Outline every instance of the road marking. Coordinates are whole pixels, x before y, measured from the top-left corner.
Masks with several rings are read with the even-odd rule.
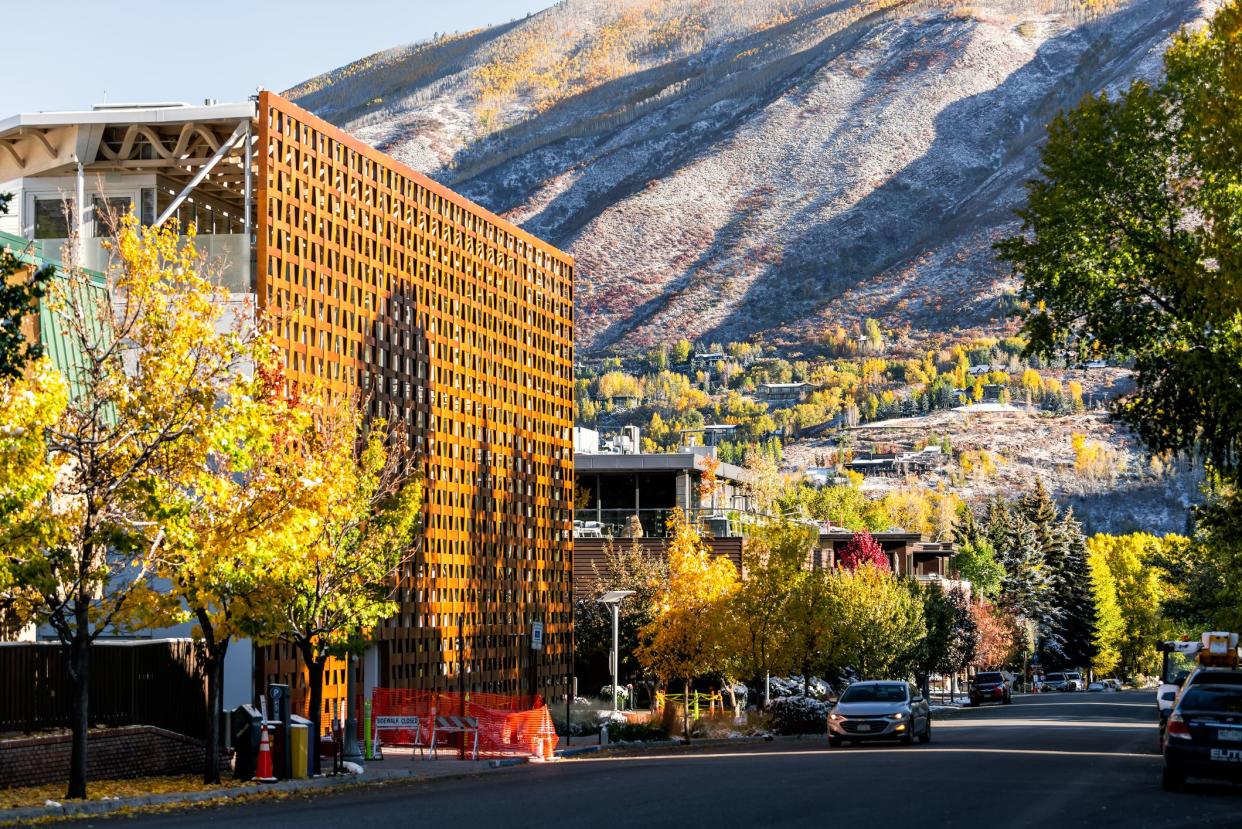
[[[750,759],[768,757],[795,757],[804,756],[827,757],[842,757],[860,753],[893,752],[895,747],[863,747],[828,750],[826,745],[823,749],[790,751],[747,751],[724,753],[686,753],[676,754],[602,757],[596,756],[575,758],[568,762],[581,763],[631,762],[657,760],[721,759]],[[1141,759],[1147,761],[1162,761],[1162,756],[1155,754],[1120,752],[1100,752],[1044,749],[1003,749],[995,748],[931,747],[922,746],[910,751],[896,750],[896,757],[913,757],[927,753],[992,754],[1034,756]]]
[[[1051,719],[1021,718],[1005,718],[1007,719],[969,720],[960,720],[950,719],[934,720],[937,728],[954,728],[1023,727],[1056,727],[1118,729],[1150,730],[1155,733],[1156,723],[1116,721]]]

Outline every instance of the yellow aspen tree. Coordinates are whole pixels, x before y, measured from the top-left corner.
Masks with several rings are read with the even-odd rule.
[[[399,432],[389,433],[385,420],[366,421],[356,399],[316,394],[306,398],[312,426],[301,435],[303,490],[289,520],[290,555],[278,556],[283,566],[275,575],[275,597],[267,605],[272,615],[266,629],[274,630],[298,652],[309,673],[310,712],[322,711],[323,674],[328,657],[355,651],[370,628],[399,610],[394,598],[397,574],[412,561],[424,490]]]
[[[30,560],[29,575],[43,602],[39,618],[54,630],[66,653],[71,684],[72,742],[68,798],[86,797],[91,644],[105,632],[122,631],[134,624],[135,598],[153,574],[152,559],[165,541],[165,517],[156,494],[160,484],[206,462],[217,400],[226,391],[246,350],[241,336],[224,323],[227,295],[217,287],[213,274],[192,242],[193,226],[184,242],[176,225],[142,229],[130,214],[120,221],[104,286],[87,273],[71,268],[54,284],[47,300],[70,361],[67,402],[62,414],[46,431],[50,461],[59,470],[48,497],[55,541]]]
[[[668,578],[657,598],[654,619],[640,631],[639,661],[666,685],[673,680],[681,680],[685,688],[687,704],[683,713],[683,727],[686,738],[690,739],[689,701],[694,679],[703,674],[724,668],[731,655],[732,636],[729,621],[729,607],[739,587],[738,572],[727,559],[712,556],[697,529],[688,523],[676,509],[669,518],[667,529]]]

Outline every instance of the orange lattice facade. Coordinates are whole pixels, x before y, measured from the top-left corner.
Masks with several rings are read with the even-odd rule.
[[[560,696],[571,668],[572,486],[572,307],[572,258],[274,94],[259,95],[256,155],[257,296],[273,321],[292,382],[318,382],[360,397],[371,413],[403,428],[425,476],[426,494],[421,549],[396,586],[401,612],[378,629],[380,686]],[[262,681],[293,681],[296,696],[305,698],[293,654],[282,646],[265,652]],[[326,705],[343,695],[343,664],[329,665]],[[545,623],[545,649],[537,654],[529,649],[533,621]]]

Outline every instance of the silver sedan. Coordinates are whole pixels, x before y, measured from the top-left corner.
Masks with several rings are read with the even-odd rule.
[[[867,740],[899,740],[910,745],[916,738],[923,743],[929,742],[931,734],[931,715],[926,701],[915,686],[905,681],[868,681],[856,683],[848,687],[828,715],[828,737],[830,745],[836,747],[847,741],[853,744]]]

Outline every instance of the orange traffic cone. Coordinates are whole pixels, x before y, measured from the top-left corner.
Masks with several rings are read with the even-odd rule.
[[[263,783],[272,783],[277,782],[273,771],[273,765],[267,726],[264,723],[261,727],[261,739],[257,761],[256,780]]]

